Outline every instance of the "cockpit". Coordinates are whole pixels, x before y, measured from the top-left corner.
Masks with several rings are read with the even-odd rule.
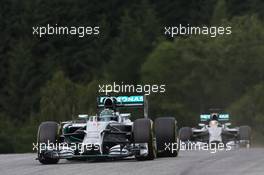
[[[98,118],[98,121],[108,122],[111,121],[118,121],[118,117],[113,110],[109,109],[106,109],[102,110]]]

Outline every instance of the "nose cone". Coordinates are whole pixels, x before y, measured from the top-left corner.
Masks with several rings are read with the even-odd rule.
[[[212,127],[217,127],[218,126],[218,122],[216,120],[212,120],[211,122],[210,120],[209,126]]]

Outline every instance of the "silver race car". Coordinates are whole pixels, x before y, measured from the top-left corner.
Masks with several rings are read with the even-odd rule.
[[[195,128],[185,127],[181,128],[179,132],[179,137],[182,143],[183,142],[191,142],[199,144],[201,144],[216,145],[221,144],[225,147],[230,147],[244,146],[248,148],[250,147],[251,141],[251,129],[249,126],[231,127],[230,128],[231,124],[229,121],[229,114],[225,113],[222,113],[214,112],[210,114],[201,114],[200,116],[200,120],[199,127]]]
[[[79,159],[104,159],[108,158],[113,159],[117,158],[134,157],[138,160],[152,160],[158,156],[169,156],[173,157],[177,156],[178,151],[171,152],[165,149],[165,143],[172,143],[177,141],[177,131],[176,120],[172,117],[163,117],[157,118],[154,123],[148,116],[148,104],[145,96],[119,96],[117,97],[98,97],[97,104],[98,110],[98,114],[94,116],[83,115],[79,115],[79,119],[77,120],[58,123],[51,121],[44,122],[40,124],[38,132],[38,146],[37,159],[44,164],[53,164],[58,163],[59,159],[66,159],[70,160]],[[137,119],[133,122],[130,119],[130,113],[121,113],[119,110],[123,108],[132,108],[143,109],[144,117]]]

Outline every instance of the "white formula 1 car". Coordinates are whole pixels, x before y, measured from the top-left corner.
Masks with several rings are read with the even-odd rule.
[[[201,144],[205,143],[209,145],[213,143],[213,144],[218,145],[220,142],[225,147],[230,146],[228,147],[239,146],[245,146],[249,149],[251,142],[251,128],[248,126],[232,127],[231,129],[231,124],[229,121],[229,114],[225,113],[212,113],[210,114],[202,114],[200,115],[200,119],[201,123],[199,123],[199,128],[195,128],[185,127],[181,128],[179,132],[179,137],[182,143],[183,142],[191,142]]]
[[[178,150],[173,152],[169,151],[165,149],[165,143],[173,143],[177,141],[177,129],[175,117],[163,117],[157,118],[154,123],[148,116],[147,113],[148,106],[145,96],[120,96],[116,97],[98,97],[97,103],[98,109],[98,114],[94,116],[83,115],[79,115],[80,120],[69,121],[58,123],[51,121],[44,122],[40,124],[38,132],[38,146],[37,159],[44,164],[53,164],[58,163],[59,159],[67,159],[71,160],[78,159],[102,159],[111,158],[109,159],[130,157],[134,156],[138,160],[152,160],[158,156],[167,156],[174,157],[178,155]],[[120,113],[119,108],[142,108],[144,112],[144,117],[137,119],[133,123],[129,118],[131,114],[127,113]]]

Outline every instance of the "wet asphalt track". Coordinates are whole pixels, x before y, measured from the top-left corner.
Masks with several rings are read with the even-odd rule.
[[[36,175],[40,174],[51,175],[71,175],[75,174],[96,175],[125,175],[129,174],[134,175],[163,175],[167,174],[176,175],[264,175],[264,148],[252,148],[250,149],[240,149],[229,151],[222,151],[214,154],[204,151],[181,151],[178,158],[160,158],[153,161],[137,161],[133,159],[125,160],[100,162],[74,161],[61,160],[57,165],[42,165],[35,159],[36,155],[34,154],[14,154],[0,155],[0,175]]]

